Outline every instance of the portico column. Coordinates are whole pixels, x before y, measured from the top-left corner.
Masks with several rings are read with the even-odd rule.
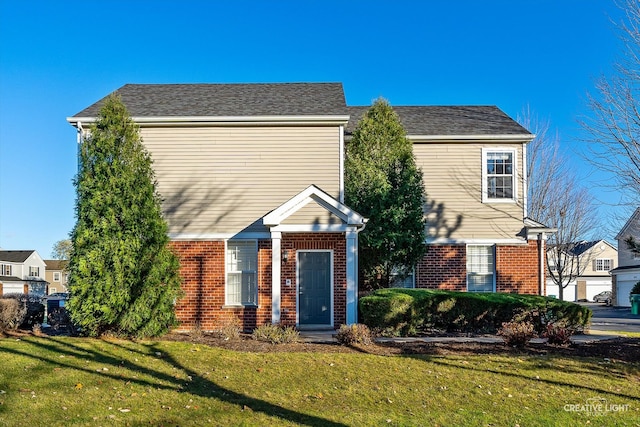
[[[349,325],[357,323],[357,306],[358,300],[357,296],[358,284],[358,270],[357,265],[358,255],[357,251],[358,247],[358,232],[352,229],[346,232],[346,279],[347,283],[346,296],[346,324]]]
[[[272,323],[275,324],[280,323],[281,315],[281,232],[271,232],[272,252]]]

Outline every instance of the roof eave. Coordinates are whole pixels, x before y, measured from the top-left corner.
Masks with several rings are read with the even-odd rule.
[[[255,125],[266,124],[288,124],[303,125],[307,124],[322,125],[346,125],[350,117],[347,115],[266,115],[264,116],[164,116],[150,117],[132,116],[132,120],[141,125],[180,125],[184,126],[210,124],[251,124]],[[66,119],[72,126],[77,126],[77,123],[92,123],[96,121],[96,117],[84,116],[86,117],[73,116]]]
[[[536,135],[530,134],[471,134],[467,135],[407,135],[407,138],[413,142],[459,142],[464,143],[464,142],[487,141],[495,141],[517,143],[527,143],[534,139]]]

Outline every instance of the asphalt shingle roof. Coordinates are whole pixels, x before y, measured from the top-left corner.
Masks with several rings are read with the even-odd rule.
[[[529,131],[520,125],[496,106],[391,106],[398,115],[408,135],[435,136],[460,135],[532,135]],[[350,119],[346,129],[347,135],[351,134],[362,117],[369,107],[355,106],[348,108]]]
[[[44,260],[47,270],[62,270],[68,265],[69,261],[67,260]]]
[[[216,117],[249,116],[283,116],[346,115],[347,111],[342,83],[252,83],[250,84],[127,84],[116,90],[132,117]],[[73,117],[96,117],[106,97],[78,113]]]
[[[20,263],[24,262],[35,250],[0,250],[0,261]]]

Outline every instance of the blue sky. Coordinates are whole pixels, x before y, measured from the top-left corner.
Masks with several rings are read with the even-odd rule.
[[[68,237],[74,223],[75,194],[72,180],[76,171],[76,133],[65,119],[126,83],[343,82],[348,105],[367,105],[382,95],[394,105],[496,105],[515,118],[527,105],[535,114],[550,121],[565,148],[572,153],[580,150],[577,116],[587,114],[586,93],[594,90],[594,78],[609,72],[620,46],[611,21],[622,17],[613,0],[549,0],[313,1],[246,1],[144,0],[24,1],[0,0],[0,246],[4,249],[35,249],[47,259],[55,242]],[[588,177],[593,167],[575,155],[576,166]],[[616,196],[596,189],[594,197],[608,201],[615,200]],[[605,207],[600,210],[604,221],[618,211]]]

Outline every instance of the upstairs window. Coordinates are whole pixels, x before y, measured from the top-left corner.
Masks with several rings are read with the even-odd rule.
[[[1,267],[0,271],[0,275],[7,276],[11,276],[12,274],[12,266],[8,264],[2,264]]]
[[[226,257],[226,305],[257,305],[258,301],[257,290],[257,241],[228,240],[227,242]]]
[[[482,150],[483,170],[482,177],[483,202],[512,202],[516,200],[516,166],[515,162],[516,158],[516,151],[511,149],[485,149]]]
[[[593,270],[596,271],[607,272],[613,268],[613,260],[611,259],[595,259],[593,265]]]
[[[58,282],[60,281],[60,272],[54,272],[53,275],[53,281]]]
[[[34,277],[40,276],[39,275],[39,267],[35,266],[30,266],[29,269],[29,276]]]

